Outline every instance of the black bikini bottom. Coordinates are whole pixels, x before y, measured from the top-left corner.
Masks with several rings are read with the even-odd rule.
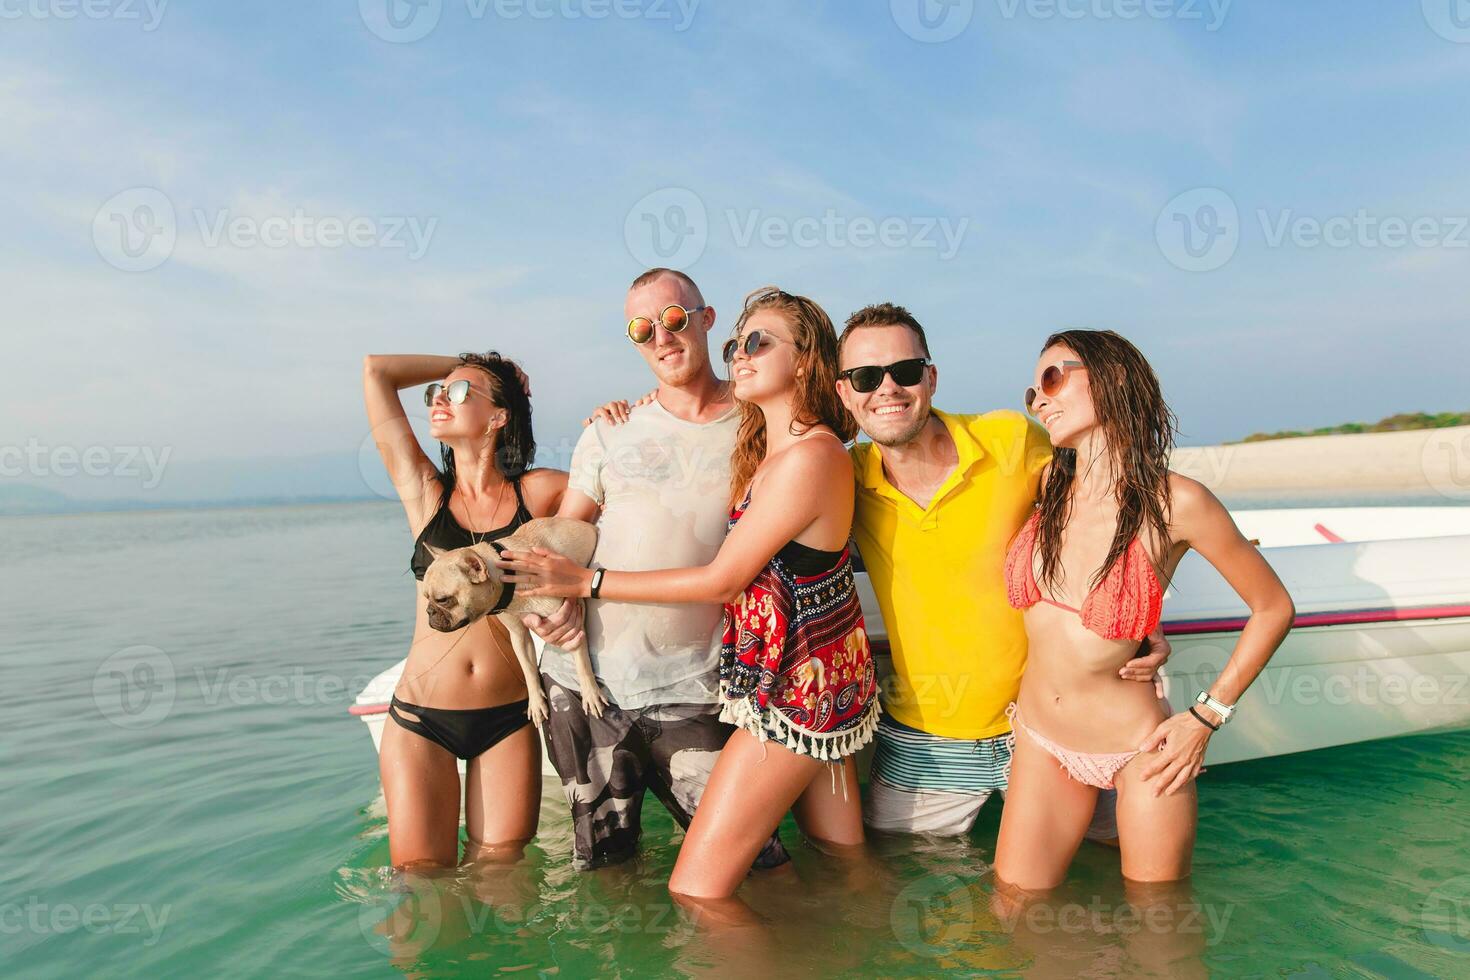
[[[443,709],[417,706],[403,701],[394,696],[390,703],[388,713],[399,726],[438,744],[460,759],[469,760],[483,753],[505,738],[529,724],[527,700],[480,709]],[[399,708],[416,716],[418,720],[412,720],[399,713]]]

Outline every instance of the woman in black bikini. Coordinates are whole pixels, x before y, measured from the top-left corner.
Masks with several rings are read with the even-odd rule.
[[[467,844],[463,860],[514,861],[537,829],[540,798],[541,748],[526,713],[526,687],[505,629],[491,616],[449,634],[430,629],[423,602],[416,590],[414,642],[394,695],[380,749],[380,772],[388,813],[391,864],[396,867],[424,864],[452,866],[460,861],[458,841],[460,785],[455,758],[467,760],[464,798]],[[515,364],[492,352],[483,356],[369,355],[363,364],[366,405],[375,440],[416,539],[410,567],[420,581],[432,558],[427,546],[449,550],[506,536],[531,518],[555,515],[568,480],[565,471],[528,468],[534,455],[528,380]],[[441,442],[442,472],[422,450],[399,402],[399,390],[431,382],[424,396],[430,411],[430,434]]]

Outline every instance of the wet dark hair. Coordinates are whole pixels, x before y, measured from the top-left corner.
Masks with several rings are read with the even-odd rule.
[[[466,366],[475,367],[488,376],[492,404],[507,411],[508,421],[500,430],[493,449],[496,468],[506,479],[517,480],[529,469],[535,456],[536,448],[532,427],[532,411],[530,400],[515,363],[492,350],[484,354],[462,353],[455,369]],[[438,476],[445,497],[453,491],[457,476],[453,449],[441,443],[441,469]]]
[[[1119,509],[1116,531],[1107,556],[1088,582],[1094,588],[1125,555],[1130,543],[1146,525],[1156,537],[1164,554],[1169,548],[1168,516],[1171,503],[1168,462],[1178,421],[1163,396],[1157,376],[1138,348],[1112,330],[1065,330],[1052,334],[1042,346],[1041,354],[1055,346],[1065,346],[1074,351],[1088,371],[1088,383],[1098,425],[1105,436],[1109,453],[1107,460]],[[1035,544],[1042,558],[1039,580],[1054,592],[1062,579],[1060,556],[1061,539],[1069,518],[1077,473],[1077,450],[1056,447],[1046,480],[1039,490],[1038,505],[1040,517]]]

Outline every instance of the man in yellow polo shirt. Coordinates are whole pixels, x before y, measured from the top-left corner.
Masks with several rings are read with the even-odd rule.
[[[980,415],[953,415],[931,408],[937,379],[922,326],[905,308],[886,303],[863,308],[850,318],[840,339],[839,394],[870,441],[852,447],[857,488],[854,536],[881,608],[892,658],[892,671],[886,682],[864,820],[876,830],[954,835],[967,833],[990,793],[1004,789],[1009,759],[1007,705],[1017,697],[1028,646],[1021,613],[1008,604],[1003,575],[1006,548],[1034,506],[1039,474],[1052,454],[1045,429],[1018,411],[1000,410]],[[1156,633],[1150,655],[1123,667],[1122,676],[1148,682],[1168,654],[1167,643]],[[1089,838],[1115,839],[1114,793],[1101,794]]]

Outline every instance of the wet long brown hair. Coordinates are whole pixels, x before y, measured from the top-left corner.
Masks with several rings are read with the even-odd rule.
[[[506,409],[509,421],[500,430],[492,445],[495,467],[506,480],[519,480],[530,467],[537,452],[532,427],[532,412],[530,400],[515,363],[492,350],[483,354],[468,352],[462,354],[454,369],[467,366],[478,368],[488,377],[491,405]],[[437,472],[443,498],[447,499],[456,486],[457,472],[454,451],[447,445],[441,443],[441,469]]]
[[[1089,590],[1098,584],[1122,557],[1145,523],[1152,529],[1165,553],[1170,546],[1167,518],[1170,502],[1167,464],[1178,420],[1164,400],[1158,378],[1145,358],[1133,344],[1112,330],[1066,330],[1048,336],[1041,353],[1058,345],[1072,349],[1085,367],[1096,417],[1107,447],[1106,459],[1119,508],[1116,531],[1107,557],[1089,583]],[[1035,545],[1041,556],[1041,580],[1054,595],[1062,575],[1060,560],[1061,537],[1068,521],[1075,486],[1077,462],[1077,450],[1057,447],[1038,501],[1039,519]]]
[[[737,339],[748,319],[757,312],[770,310],[780,314],[790,328],[796,352],[796,366],[803,373],[795,379],[791,434],[799,435],[821,424],[827,425],[844,441],[851,441],[857,433],[856,423],[836,393],[836,377],[838,369],[837,335],[831,320],[818,304],[806,297],[788,293],[774,286],[766,286],[749,294],[731,335]],[[746,488],[766,454],[767,442],[766,424],[763,412],[754,404],[736,399],[741,413],[735,449],[732,455],[731,508],[739,504]]]

